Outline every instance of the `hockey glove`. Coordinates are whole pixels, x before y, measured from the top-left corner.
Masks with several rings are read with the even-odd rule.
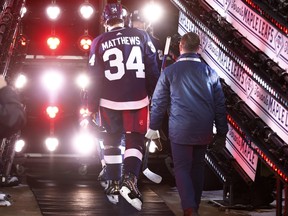
[[[213,139],[212,147],[212,151],[215,151],[213,152],[218,153],[224,150],[226,143],[226,135],[218,135],[216,134]]]
[[[162,151],[162,144],[160,140],[160,134],[158,130],[156,130],[148,129],[147,133],[145,135],[146,138],[152,140],[155,144],[157,148],[158,151]]]

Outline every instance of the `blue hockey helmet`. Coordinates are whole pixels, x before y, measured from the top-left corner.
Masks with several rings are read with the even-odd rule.
[[[111,19],[123,19],[123,16],[122,5],[118,3],[111,3],[106,5],[103,11],[103,19],[105,22]]]

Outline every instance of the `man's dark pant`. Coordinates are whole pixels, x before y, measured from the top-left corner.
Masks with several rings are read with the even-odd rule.
[[[176,182],[177,187],[181,201],[182,209],[192,208],[198,211],[199,206],[201,199],[204,182],[205,155],[207,149],[207,145],[184,145],[171,142],[172,153],[173,159]]]

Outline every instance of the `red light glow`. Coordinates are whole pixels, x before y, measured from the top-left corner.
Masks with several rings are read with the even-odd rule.
[[[79,39],[79,43],[78,41],[79,48],[83,51],[87,51],[89,50],[92,43],[92,38],[88,35],[83,35],[85,36],[81,36]]]
[[[50,49],[54,50],[57,49],[57,48],[60,44],[60,39],[56,37],[50,37],[47,39],[47,43]]]
[[[48,106],[46,110],[47,113],[50,118],[53,119],[57,116],[56,115],[59,111],[58,107],[56,106]]]

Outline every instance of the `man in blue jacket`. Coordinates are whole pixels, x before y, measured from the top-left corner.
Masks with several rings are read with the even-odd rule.
[[[208,145],[213,141],[213,125],[215,125],[217,132],[217,137],[216,142],[219,148],[224,148],[225,144],[225,138],[228,131],[228,127],[226,115],[225,100],[219,77],[215,71],[209,66],[201,61],[200,57],[197,53],[200,46],[200,39],[198,35],[192,32],[188,32],[181,38],[179,46],[180,55],[177,62],[169,66],[162,72],[155,89],[152,100],[152,106],[150,123],[149,128],[145,136],[149,139],[160,139],[159,132],[161,128],[163,118],[168,110],[169,112],[169,136],[171,145],[176,183],[184,212],[184,216],[197,216],[203,188],[204,178],[205,155]]]

